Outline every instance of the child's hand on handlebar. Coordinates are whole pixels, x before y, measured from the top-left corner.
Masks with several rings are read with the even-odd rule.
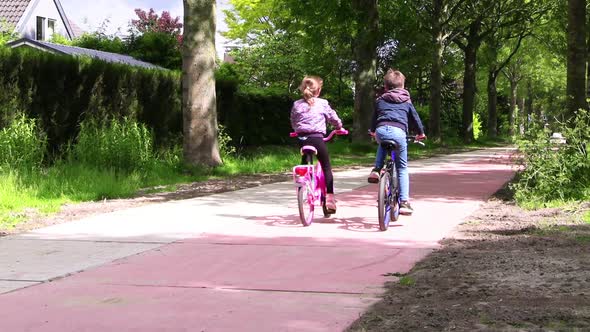
[[[344,135],[348,134],[348,130],[347,130],[343,127],[339,127],[341,128],[336,129],[336,133],[340,135]]]
[[[424,134],[418,134],[420,135],[416,135],[415,138],[416,141],[421,141],[426,139],[428,137]]]

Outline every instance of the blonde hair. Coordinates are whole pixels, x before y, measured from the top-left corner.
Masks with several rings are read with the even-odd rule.
[[[397,70],[389,69],[384,77],[384,81],[385,87],[388,90],[398,88],[404,88],[405,82],[405,77],[401,72]]]
[[[321,89],[323,85],[323,81],[320,77],[316,76],[305,76],[302,81],[299,87],[303,97],[309,105],[314,105],[314,97],[318,97]]]

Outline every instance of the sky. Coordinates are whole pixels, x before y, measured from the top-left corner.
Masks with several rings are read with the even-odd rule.
[[[119,32],[124,35],[128,28],[129,22],[136,17],[134,10],[138,8],[148,11],[152,7],[159,15],[164,10],[169,11],[172,17],[180,16],[182,22],[183,14],[183,4],[182,0],[94,0],[90,1],[72,0],[60,0],[66,14],[70,20],[72,20],[85,31],[90,32],[95,31],[106,19],[110,20],[107,26],[107,33],[111,34]],[[217,0],[217,28],[218,32],[225,31],[227,28],[224,22],[224,17],[221,10],[228,8],[229,0]],[[218,34],[216,37],[217,51],[218,55],[222,56],[223,50],[221,46],[225,41],[223,37]]]

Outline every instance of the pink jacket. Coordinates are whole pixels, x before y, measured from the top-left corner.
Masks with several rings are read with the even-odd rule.
[[[295,101],[291,110],[291,124],[294,131],[298,133],[303,133],[307,134],[316,133],[326,134],[326,121],[338,129],[342,127],[342,122],[334,110],[330,106],[327,100],[320,98],[315,98],[314,106],[311,106],[303,99]]]

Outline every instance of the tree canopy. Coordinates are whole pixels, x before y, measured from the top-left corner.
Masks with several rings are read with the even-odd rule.
[[[442,140],[459,138],[468,142],[485,134],[491,138],[515,133],[534,119],[547,122],[555,121],[568,112],[566,107],[569,100],[578,100],[575,107],[584,107],[587,73],[581,73],[587,62],[585,40],[589,37],[580,12],[586,12],[585,0],[534,1],[526,0],[423,0],[408,2],[385,0],[374,1],[375,14],[371,16],[372,1],[368,1],[232,0],[233,9],[227,11],[228,37],[242,46],[232,52],[236,62],[234,66],[242,85],[266,89],[273,88],[296,94],[296,87],[303,74],[314,74],[324,77],[326,95],[341,107],[355,107],[355,129],[362,130],[363,114],[371,112],[368,91],[377,92],[380,87],[382,74],[389,68],[398,69],[405,73],[412,97],[433,136]],[[566,81],[569,93],[578,97],[566,98]],[[575,81],[568,79],[574,72],[578,75]],[[575,71],[569,63],[580,63]],[[564,14],[565,8],[570,8],[569,16]],[[358,88],[369,84],[370,90]]]

